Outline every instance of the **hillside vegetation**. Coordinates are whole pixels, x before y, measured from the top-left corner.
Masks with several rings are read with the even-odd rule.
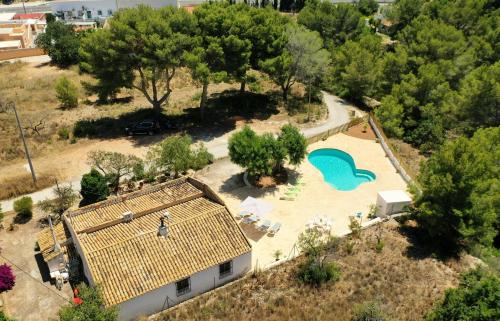
[[[330,253],[327,259],[335,261],[341,268],[342,275],[338,282],[326,284],[319,288],[315,288],[299,283],[296,277],[297,268],[305,257],[301,257],[264,272],[259,272],[240,281],[206,295],[197,298],[185,304],[157,316],[154,321],[187,320],[270,320],[274,321],[289,320],[326,320],[349,321],[358,304],[365,302],[377,302],[390,321],[420,320],[442,297],[447,288],[457,286],[459,274],[470,266],[471,257],[441,261],[434,258],[423,248],[414,242],[412,225],[400,226],[396,221],[391,221],[364,231],[360,239],[355,242],[353,253],[348,254],[350,240],[344,239],[336,253]],[[385,245],[379,254],[376,249],[377,236],[381,236]]]

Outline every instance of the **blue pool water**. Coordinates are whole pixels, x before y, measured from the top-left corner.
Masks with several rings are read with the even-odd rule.
[[[376,179],[376,175],[370,171],[362,169],[357,169],[354,161],[350,154],[337,149],[319,149],[312,152],[307,156],[310,163],[320,170],[326,182],[333,187],[342,191],[348,191],[353,190],[363,183],[373,181]]]

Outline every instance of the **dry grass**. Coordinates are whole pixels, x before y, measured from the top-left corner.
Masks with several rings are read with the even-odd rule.
[[[345,240],[339,251],[328,258],[340,265],[342,272],[341,280],[334,284],[329,284],[317,289],[298,283],[295,277],[296,266],[304,259],[300,258],[230,285],[217,291],[197,298],[192,301],[159,315],[155,321],[180,320],[236,320],[240,321],[261,320],[328,320],[345,321],[350,320],[354,306],[365,301],[378,301],[391,320],[403,321],[418,320],[442,297],[445,289],[457,285],[458,274],[468,267],[465,259],[443,262],[424,255],[424,251],[402,234],[397,223],[393,221],[382,224],[380,231],[376,227],[364,231],[354,248],[354,252],[348,255],[345,249]],[[375,249],[376,237],[380,232],[385,245],[379,254]]]
[[[4,178],[0,179],[0,199],[7,199],[33,192],[50,186],[54,185],[55,181],[54,175],[42,174],[37,175],[37,185],[35,186],[32,180],[32,177],[30,173],[26,173],[17,176]]]
[[[398,139],[391,138],[387,141],[393,151],[397,154],[398,159],[402,162],[403,167],[407,170],[409,175],[415,180],[418,175],[421,163],[425,161],[426,157],[420,153],[418,149],[403,141]]]
[[[97,96],[87,96],[81,82],[94,82],[90,75],[80,74],[77,65],[65,70],[45,64],[40,65],[16,62],[14,63],[0,63],[0,98],[15,101],[27,138],[30,151],[34,157],[59,153],[69,147],[70,140],[60,140],[57,133],[63,126],[71,131],[75,123],[80,120],[101,120],[113,123],[112,129],[124,135],[123,121],[129,122],[131,117],[137,121],[137,117],[143,114],[139,110],[150,111],[150,106],[142,94],[135,90],[127,89],[123,90],[116,101],[105,104],[96,104]],[[188,70],[181,67],[172,82],[172,93],[165,114],[169,116],[177,116],[193,112],[198,115],[195,109],[198,108],[200,88],[192,79]],[[16,163],[23,158],[24,154],[13,112],[10,110],[0,113],[0,164]],[[54,88],[55,81],[64,75],[79,88],[79,107],[69,110],[61,110]],[[279,113],[288,116],[282,118],[292,122],[301,123],[305,121],[305,114],[310,113],[309,120],[317,120],[326,117],[325,109],[321,105],[305,108],[299,102],[292,112],[279,107]],[[253,87],[249,85],[246,90],[280,97],[279,88],[262,74],[252,71],[257,80]],[[222,83],[209,85],[209,93],[213,94],[239,89],[239,83]],[[222,110],[227,109],[234,113],[245,112],[238,106],[217,107]],[[299,83],[294,90],[298,96],[304,92]],[[39,133],[29,128],[40,123]],[[112,136],[105,133],[103,137]],[[253,110],[257,115],[259,110]]]

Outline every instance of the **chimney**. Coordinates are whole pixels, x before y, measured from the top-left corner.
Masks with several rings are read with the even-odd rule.
[[[158,228],[158,236],[162,236],[166,238],[168,235],[168,228],[165,224],[165,219],[166,218],[162,217],[160,219],[160,224]]]
[[[122,219],[124,222],[128,222],[132,221],[133,217],[133,212],[129,211],[122,213]]]

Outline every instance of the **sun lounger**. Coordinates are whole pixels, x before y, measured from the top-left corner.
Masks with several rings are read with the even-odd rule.
[[[287,186],[288,190],[300,191],[301,190],[299,186],[295,186],[295,185],[288,184]]]
[[[269,229],[270,225],[271,225],[271,221],[270,220],[266,220],[257,228],[262,231],[267,231],[265,230]]]
[[[238,218],[242,219],[246,217],[251,215],[251,213],[247,211],[240,211],[238,214]]]
[[[257,216],[253,214],[253,215],[245,217],[243,220],[243,222],[248,224],[252,224],[258,221],[258,217]]]
[[[273,235],[277,233],[280,229],[281,227],[281,223],[278,222],[276,223],[270,228],[268,233],[271,235]]]
[[[294,201],[295,199],[295,197],[289,196],[283,196],[279,198],[281,199],[279,200]],[[296,196],[295,194],[294,196]]]

